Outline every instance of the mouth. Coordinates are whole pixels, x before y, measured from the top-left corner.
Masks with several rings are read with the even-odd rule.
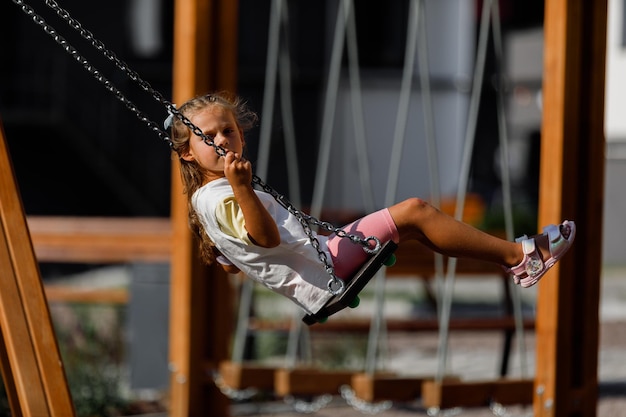
[[[230,152],[230,150],[221,146],[216,145],[215,147],[214,145],[215,152],[217,153],[218,157],[225,157],[228,152]]]

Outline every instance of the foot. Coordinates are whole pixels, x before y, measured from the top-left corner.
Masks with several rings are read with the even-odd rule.
[[[537,283],[541,278],[568,250],[574,241],[576,228],[574,222],[565,220],[560,226],[550,225],[543,228],[543,234],[527,237],[525,235],[515,240],[522,244],[524,255],[522,261],[517,265],[510,268],[504,268],[506,272],[512,274],[515,282],[523,287],[529,287]]]

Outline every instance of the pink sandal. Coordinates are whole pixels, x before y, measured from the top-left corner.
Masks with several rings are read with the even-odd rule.
[[[525,256],[521,263],[514,267],[510,268],[504,267],[505,271],[513,275],[514,282],[525,288],[536,284],[539,280],[568,250],[574,241],[576,229],[574,222],[565,220],[560,226],[550,225],[543,228],[543,235],[548,235],[550,256],[547,260],[543,261],[541,254],[537,248],[535,242],[535,238],[524,235],[516,239],[516,242],[521,242]],[[564,237],[561,232],[562,227],[569,227],[570,232],[568,238]]]

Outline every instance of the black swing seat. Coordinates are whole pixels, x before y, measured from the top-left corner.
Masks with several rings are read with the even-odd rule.
[[[392,241],[387,241],[376,254],[370,257],[367,261],[346,285],[345,289],[342,293],[332,297],[317,313],[305,315],[302,320],[305,324],[310,325],[321,322],[330,316],[346,308],[351,306],[361,291],[378,271],[381,267],[393,254],[397,248],[397,244]]]

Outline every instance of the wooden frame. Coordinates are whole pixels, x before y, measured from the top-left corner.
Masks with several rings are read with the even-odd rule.
[[[274,390],[277,395],[282,397],[293,396],[317,396],[325,394],[337,395],[342,385],[350,384],[354,371],[345,371],[323,370],[316,368],[309,368],[299,367],[292,369],[278,369],[275,373]]]
[[[564,218],[576,220],[578,226],[576,243],[569,254],[542,280],[538,297],[536,367],[533,395],[534,416],[596,416],[597,410],[598,318],[601,264],[602,220],[604,197],[604,100],[607,6],[606,0],[593,1],[546,0],[544,27],[545,34],[542,145],[539,224],[559,223]],[[492,385],[480,383],[459,385],[439,384],[425,385],[426,403],[444,408],[468,404],[464,401],[492,391]],[[446,402],[446,394],[455,401]],[[520,388],[526,390],[527,384],[521,383]],[[529,400],[523,394],[518,400]]]
[[[447,409],[457,407],[487,407],[493,404],[507,405],[532,404],[533,380],[501,379],[486,381],[445,381],[441,382],[427,381],[422,385],[422,404],[427,408]]]
[[[235,390],[242,390],[250,388],[269,392],[274,390],[275,374],[277,367],[262,366],[252,363],[238,363],[231,361],[222,361],[219,365],[219,372],[224,384],[229,388]],[[207,369],[207,372],[212,370]]]
[[[535,416],[596,416],[597,402],[598,306],[601,256],[604,171],[604,83],[606,44],[607,1],[546,0],[541,180],[539,220],[541,224],[553,223],[565,218],[575,219],[578,226],[577,245],[540,284],[537,326],[537,366],[533,395]],[[74,415],[38,272],[2,132],[0,136],[0,213],[2,217],[0,253],[3,278],[0,282],[0,322],[3,346],[0,359],[11,405],[23,415]],[[228,415],[227,402],[208,381],[202,362],[214,368],[226,355],[230,321],[229,290],[227,282],[217,270],[208,271],[198,264],[187,225],[186,206],[175,161],[172,179],[172,220],[173,224],[171,318],[170,354],[172,374],[170,416]],[[198,93],[210,90],[236,90],[236,65],[237,1],[176,0],[174,101],[181,102]],[[441,392],[476,392],[477,387],[466,384],[464,389],[446,383],[434,387],[433,404],[456,406],[442,400]],[[495,390],[492,385],[481,383],[481,392]]]
[[[557,223],[564,219],[576,220],[577,226],[577,240],[570,252],[540,283],[536,327],[536,370],[533,394],[534,415],[540,417],[595,416],[597,411],[598,320],[601,263],[602,223],[604,196],[604,100],[607,6],[606,0],[590,2],[579,0],[546,0],[544,23],[545,34],[539,220],[540,224]],[[428,394],[439,407],[461,405],[462,399],[477,396],[473,384],[448,390],[444,383]],[[447,391],[457,401],[446,404],[444,396]],[[481,390],[492,388],[481,385]]]
[[[0,352],[3,379],[12,411],[16,416],[74,416],[75,412],[69,391],[38,268],[28,230],[20,196],[16,183],[1,123],[0,124],[0,323],[2,345]]]
[[[595,416],[597,407],[598,317],[602,253],[601,249],[603,224],[605,143],[604,134],[604,102],[607,8],[607,0],[589,1],[547,0],[545,11],[545,31],[542,144],[541,149],[539,223],[544,224],[558,222],[565,218],[575,220],[577,224],[577,239],[569,254],[542,280],[538,297],[536,364],[534,416]]]
[[[186,197],[181,184],[178,162],[174,161],[172,167],[172,207],[171,211],[173,244],[171,259],[170,330],[169,350],[171,375],[170,384],[170,417],[228,416],[229,402],[206,375],[204,363],[215,370],[221,361],[228,358],[229,337],[232,327],[232,294],[226,275],[220,268],[208,269],[200,264],[188,225]],[[218,90],[236,91],[237,22],[238,1],[198,0],[175,0],[174,38],[173,101],[180,104],[196,95]]]
[[[34,216],[28,216],[27,221],[38,262],[116,263],[135,262],[169,262],[172,248],[172,238],[171,223],[168,218],[118,218],[84,217]]]
[[[374,374],[366,373],[360,373],[353,375],[350,386],[354,392],[355,397],[365,402],[372,403],[389,400],[399,402],[410,402],[414,401],[422,396],[422,387],[425,382],[434,380],[434,376],[403,376],[392,373],[379,372]]]

